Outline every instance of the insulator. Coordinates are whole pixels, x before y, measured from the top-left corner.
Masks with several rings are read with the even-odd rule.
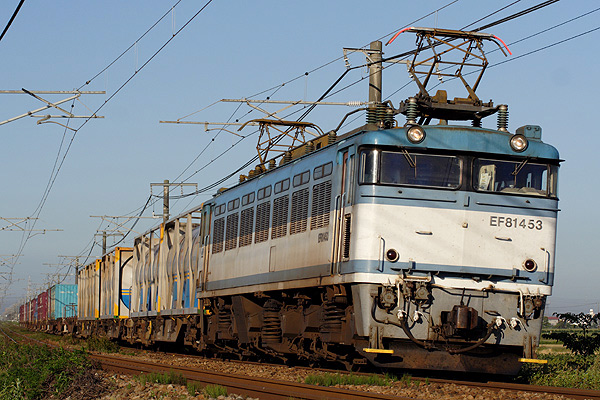
[[[284,164],[287,163],[289,163],[292,159],[291,151],[290,153],[289,151],[284,153],[283,160]]]
[[[358,107],[364,104],[363,102],[359,101],[350,101],[346,103],[347,106],[354,107]]]
[[[476,118],[472,120],[472,126],[474,127],[481,128],[482,126],[481,120],[480,118]]]
[[[406,110],[407,124],[416,124],[416,120],[419,114],[417,100],[413,97],[412,97],[408,99],[408,103],[406,107]]]
[[[308,154],[314,151],[314,146],[311,140],[305,144],[305,154]]]
[[[376,107],[370,107],[368,108],[367,109],[366,116],[366,120],[367,124],[376,124],[377,122],[377,111]]]
[[[395,124],[394,116],[394,112],[392,108],[388,107],[386,107],[386,113],[385,117],[386,127],[392,128]]]
[[[239,181],[240,183],[245,181],[247,178],[248,177],[244,175],[240,175],[239,177]]]
[[[248,178],[253,178],[255,175],[255,170],[250,170],[248,176],[250,177]]]
[[[383,127],[385,127],[387,120],[387,114],[388,116],[387,110],[388,108],[386,104],[381,103],[377,105],[377,113],[378,123],[382,123],[383,121]]]
[[[506,105],[500,105],[498,107],[497,126],[499,131],[507,132],[508,130],[508,118],[509,120],[508,106]]]
[[[330,131],[328,134],[328,145],[330,145],[336,142],[336,136],[337,136],[335,131]]]
[[[371,124],[375,124],[383,128],[388,128],[393,126],[394,124],[393,110],[385,103],[378,103],[377,105],[371,106],[367,109],[367,123]]]
[[[276,161],[273,159],[272,158],[269,162],[269,170],[272,170],[276,168]]]

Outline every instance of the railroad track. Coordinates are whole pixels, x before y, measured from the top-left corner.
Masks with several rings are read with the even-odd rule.
[[[570,399],[579,400],[592,399],[590,400],[600,399],[600,391],[584,389],[566,388],[547,386],[539,386],[506,382],[494,382],[496,381],[481,382],[435,378],[413,377],[410,379],[416,381],[443,384],[452,384],[470,387],[484,388],[492,390],[509,390],[530,393],[544,393],[558,395],[562,395]],[[298,369],[309,369],[316,372],[322,372],[346,374],[346,371],[321,368],[313,368],[302,366],[297,366]],[[264,363],[233,360],[228,360],[228,362],[243,364],[248,364],[265,365]],[[203,358],[202,356],[177,353],[164,353],[167,354],[176,354],[185,358]],[[352,372],[356,375],[373,375],[369,373],[364,373]],[[266,365],[281,366],[280,364],[268,364]]]
[[[6,325],[0,323],[0,333],[6,338],[14,343],[20,343],[13,337],[18,337],[20,341],[34,342],[41,345],[52,347],[57,347],[59,346],[50,342],[39,340],[31,337],[27,335],[22,334],[11,329],[6,328]]]
[[[335,399],[364,400],[368,399],[403,400],[409,398],[343,389],[310,385],[288,381],[279,381],[265,378],[219,373],[212,370],[208,371],[192,367],[179,366],[171,364],[160,363],[115,355],[95,354],[90,354],[91,358],[97,360],[105,369],[126,374],[132,374],[173,371],[179,373],[187,379],[199,382],[204,385],[217,384],[227,387],[231,393],[257,397],[262,400],[279,399]],[[466,381],[432,378],[410,377],[414,381],[426,381],[443,385],[449,384],[500,391],[507,390],[525,393],[544,393],[563,396],[570,399],[581,399],[600,400],[600,391],[593,390],[538,386],[505,382],[470,382]],[[14,331],[8,330],[12,334],[45,345],[51,345],[46,342],[40,341]],[[15,341],[7,331],[0,324],[0,333],[11,340]],[[318,369],[312,369],[316,372],[330,372],[344,374],[345,371]],[[197,355],[184,355],[176,352],[179,357],[194,358],[205,358]],[[229,360],[234,363],[264,365],[264,363],[245,362],[234,360]],[[306,369],[306,367],[296,367],[300,369]]]
[[[265,378],[226,374],[213,371],[200,370],[196,368],[179,366],[108,355],[95,354],[91,356],[105,368],[116,372],[130,374],[173,371],[179,373],[187,379],[199,382],[204,385],[215,384],[227,387],[230,393],[245,395],[260,398],[261,400],[300,399],[313,400],[337,399],[360,400],[374,399],[391,400],[400,400],[409,399],[405,397],[336,388],[316,386],[288,381],[279,381]],[[543,393],[563,396],[570,399],[582,400],[586,399],[595,400],[600,400],[600,391],[592,390],[563,388],[499,382],[469,382],[439,379],[427,379],[429,383],[450,384],[500,391],[507,390],[524,393]],[[411,379],[424,382],[425,378],[412,378]]]
[[[95,354],[90,357],[99,362],[103,367],[120,373],[161,372],[167,372],[172,371],[180,374],[186,379],[199,382],[204,385],[212,385],[216,384],[227,387],[229,392],[247,396],[257,397],[261,400],[286,400],[290,399],[323,400],[415,400],[404,397],[385,395],[374,393],[355,391],[344,389],[317,386],[287,381],[280,381],[264,378],[227,374],[211,371],[207,371],[191,368],[124,358],[120,357]]]
[[[17,343],[17,341],[8,334],[4,329],[0,323],[0,332],[6,339],[7,340],[14,342],[12,343]]]
[[[429,383],[452,384],[489,389],[492,390],[509,390],[530,393],[544,393],[564,396],[570,399],[580,400],[584,400],[588,399],[593,400],[600,399],[600,391],[596,390],[553,387],[549,386],[538,386],[526,384],[522,384],[501,382],[476,382],[456,381],[440,379],[429,379]],[[412,378],[416,380],[421,378]]]

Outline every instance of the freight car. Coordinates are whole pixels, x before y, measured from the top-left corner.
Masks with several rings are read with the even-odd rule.
[[[370,86],[366,125],[340,136],[335,130],[289,151],[280,161],[261,164],[232,188],[221,190],[210,200],[136,237],[132,249],[118,249],[79,271],[79,317],[75,333],[85,336],[98,334],[146,345],[159,342],[180,343],[208,353],[226,353],[232,356],[337,362],[351,368],[370,363],[382,367],[515,374],[523,361],[535,357],[546,300],[551,293],[554,272],[559,156],[555,148],[542,142],[540,126],[527,125],[509,133],[507,106],[481,102],[475,93],[481,74],[474,85],[467,84],[461,70],[482,59],[482,72],[488,64],[484,56],[475,56],[483,41],[498,42],[494,35],[436,29],[410,28],[422,42],[438,45],[454,41],[462,44],[450,46],[465,53],[461,62],[443,64],[441,51],[424,62],[408,61],[409,71],[419,86],[419,93],[394,107],[381,99],[382,43],[374,42],[369,52]],[[470,95],[450,100],[444,90],[432,95],[425,89],[432,75],[460,77]],[[482,128],[481,119],[497,113],[497,129]],[[403,113],[407,122],[399,127],[394,116]],[[459,71],[448,75],[442,71],[450,64]],[[472,121],[472,126],[449,123],[453,121]]]
[[[57,284],[52,286],[48,289],[40,293],[31,300],[20,306],[19,311],[19,323],[31,329],[53,333],[67,333],[73,331],[75,322],[77,315],[77,285],[69,284]]]

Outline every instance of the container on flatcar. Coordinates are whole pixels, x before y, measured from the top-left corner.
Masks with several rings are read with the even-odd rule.
[[[37,305],[37,297],[36,297],[32,299],[30,303],[30,321],[28,321],[33,323],[33,322],[37,321],[37,312],[38,314]]]
[[[77,285],[73,284],[58,284],[51,287],[48,292],[49,294],[49,319],[56,320],[62,318],[69,318],[77,316]]]
[[[48,318],[48,291],[43,291],[45,292],[40,293],[37,298],[37,321],[46,321]]]
[[[132,316],[154,315],[158,313],[172,315],[197,312],[197,303],[195,292],[195,284],[198,280],[199,276],[198,266],[200,257],[200,228],[195,219],[199,219],[202,207],[197,208],[168,222],[166,228],[161,226],[147,232],[135,240],[133,267],[134,265],[132,296]]]
[[[30,312],[31,307],[31,303],[32,302],[28,301],[24,304],[24,323],[28,323],[30,321],[31,315],[31,310]]]
[[[90,320],[99,318],[99,302],[100,298],[99,294],[100,286],[99,279],[100,261],[99,259],[81,268],[78,272],[78,286],[77,291],[78,295],[78,305],[77,314],[79,320]]]
[[[132,261],[133,248],[118,247],[114,250],[104,255],[100,261],[100,319],[115,318],[125,318],[129,317],[130,304],[132,280]]]

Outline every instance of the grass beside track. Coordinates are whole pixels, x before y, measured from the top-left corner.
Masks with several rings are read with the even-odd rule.
[[[98,383],[99,378],[92,373],[92,365],[83,351],[73,351],[36,345],[9,343],[5,341],[0,341],[0,400],[45,399],[54,396],[58,398],[69,396],[74,400],[84,387],[87,395],[99,394],[104,390]],[[90,393],[89,388],[95,393]]]
[[[41,398],[58,393],[67,386],[65,376],[57,372],[61,365],[73,368],[67,375],[74,375],[84,366],[90,364],[84,356],[87,351],[128,354],[127,349],[121,349],[116,343],[104,338],[77,339],[68,335],[62,336],[28,331],[13,324],[7,324],[10,329],[39,340],[49,340],[57,344],[79,349],[77,351],[55,350],[56,354],[48,355],[39,354],[29,346],[11,346],[5,343],[0,343],[0,400],[8,399]],[[548,360],[548,364],[524,364],[515,382],[570,388],[600,390],[600,355],[586,357],[573,355],[554,340],[542,339],[538,354],[539,358]],[[309,376],[302,382],[321,386],[356,385],[388,386],[396,380],[408,386],[412,384],[410,375],[394,377],[375,374],[368,377],[356,375],[317,373]],[[194,382],[187,382],[189,393],[203,393],[203,389]],[[177,380],[166,376],[163,378],[173,383]],[[24,347],[18,351],[13,347]],[[55,359],[57,361],[42,361]]]
[[[305,378],[304,383],[308,384],[329,387],[327,386],[346,385],[358,385],[381,386],[390,386],[395,380],[395,378],[387,374],[383,376],[379,375],[362,375],[331,373],[322,373],[318,374],[310,374]]]
[[[560,387],[600,390],[600,355],[596,355],[587,357],[564,353],[566,354],[541,354],[539,358],[547,360],[548,364],[525,364],[522,368],[517,379],[518,381],[535,385],[540,385]]]

